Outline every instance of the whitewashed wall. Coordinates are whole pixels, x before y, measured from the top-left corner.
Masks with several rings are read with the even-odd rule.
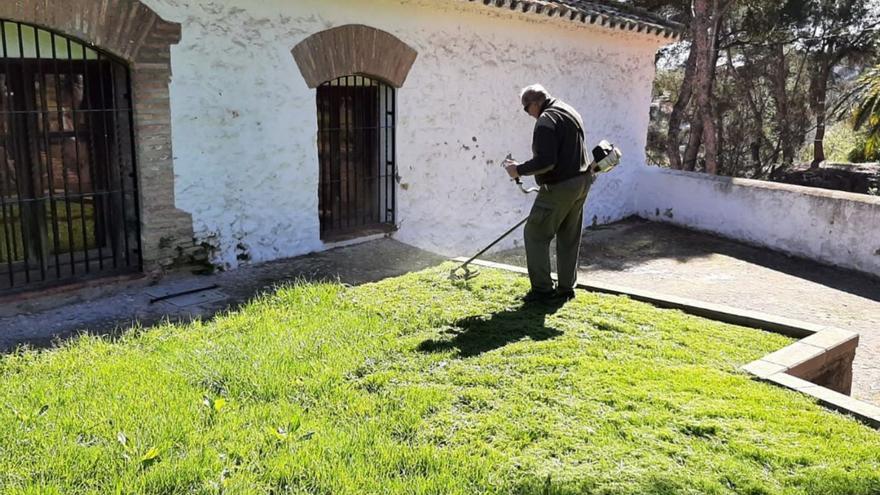
[[[734,239],[834,265],[880,275],[880,218],[880,198],[865,195],[783,184],[645,167],[639,175],[637,201],[637,213],[642,217],[715,233]]]
[[[518,89],[536,81],[580,110],[585,119],[589,144],[608,137],[625,152],[623,165],[596,183],[588,203],[586,222],[606,223],[634,213],[636,171],[643,168],[654,54],[662,39],[497,9],[477,3],[430,0],[399,1],[385,0],[144,0],[167,20],[182,23],[182,41],[172,49],[172,118],[177,207],[192,213],[197,239],[214,247],[214,261],[223,266],[292,256],[325,248],[319,237],[315,91],[307,87],[289,51],[310,34],[348,23],[364,24],[392,33],[420,53],[398,99],[398,240],[448,255],[471,252],[526,215],[531,201],[507,180],[499,163],[509,151],[518,159],[528,159],[533,121],[520,109]],[[499,247],[510,247],[522,235],[515,235]]]

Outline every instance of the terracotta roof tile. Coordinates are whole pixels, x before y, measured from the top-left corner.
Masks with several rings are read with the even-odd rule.
[[[480,3],[489,6],[553,17],[561,17],[585,24],[594,24],[612,29],[618,29],[626,31],[643,32],[666,38],[677,39],[685,29],[683,25],[666,19],[650,12],[623,4],[611,1],[569,0],[464,0],[469,2]]]

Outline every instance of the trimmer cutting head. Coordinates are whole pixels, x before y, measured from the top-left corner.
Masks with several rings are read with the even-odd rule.
[[[450,271],[449,280],[456,281],[465,281],[470,280],[478,276],[480,272],[479,269],[470,267],[466,264],[463,264]]]

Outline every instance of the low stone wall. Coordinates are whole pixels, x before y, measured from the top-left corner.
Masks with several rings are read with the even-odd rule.
[[[639,176],[636,201],[636,214],[644,218],[717,234],[733,239],[838,266],[880,276],[880,197],[745,179],[739,179],[650,167],[646,167]]]
[[[773,180],[775,182],[856,193],[880,195],[877,191],[880,187],[880,164],[824,164],[816,169],[809,168],[807,164],[790,171]]]
[[[813,328],[808,324],[803,324],[804,329],[815,333],[780,350],[763,357],[746,366],[746,370],[762,378],[779,373],[784,373],[845,395],[850,395],[852,387],[852,365],[859,342],[859,335],[854,332],[828,327]]]

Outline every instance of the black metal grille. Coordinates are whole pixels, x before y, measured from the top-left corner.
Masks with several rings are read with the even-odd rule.
[[[318,126],[318,148],[320,165],[319,202],[321,237],[325,240],[335,240],[393,228],[395,221],[395,145],[396,95],[393,87],[373,79],[362,76],[345,76],[319,86],[317,92]]]
[[[130,78],[128,68],[113,57],[74,40],[31,25],[0,20],[0,201],[0,292],[141,269],[139,221],[133,140]]]

